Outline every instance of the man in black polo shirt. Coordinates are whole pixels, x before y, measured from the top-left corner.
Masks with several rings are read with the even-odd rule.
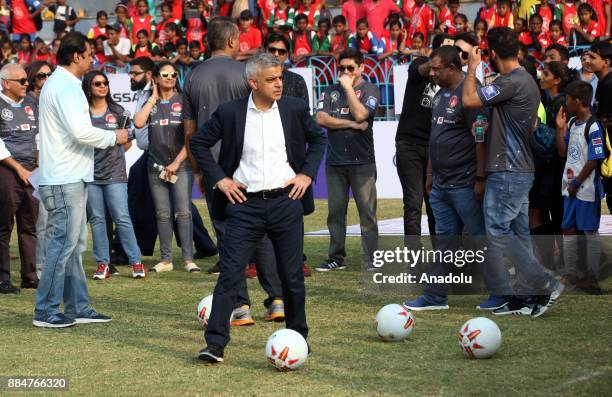
[[[340,72],[339,83],[328,87],[323,93],[317,107],[316,121],[323,127],[328,129],[328,139],[326,169],[328,196],[328,214],[327,223],[330,234],[329,258],[315,270],[320,271],[327,271],[345,268],[345,256],[346,218],[350,187],[358,209],[360,218],[362,245],[364,252],[364,264],[367,268],[371,266],[374,252],[378,244],[378,229],[376,215],[377,196],[376,191],[376,169],[372,126],[375,113],[378,106],[380,93],[377,86],[362,79],[363,67],[363,54],[356,49],[348,48],[339,55]]]
[[[404,236],[412,236],[406,240],[407,244],[414,248],[420,247],[421,223],[421,216],[423,200],[425,201],[430,233],[434,235],[435,225],[433,213],[429,204],[428,197],[424,192],[428,154],[428,144],[431,125],[431,110],[433,103],[433,99],[439,87],[429,79],[430,62],[428,57],[418,57],[410,64],[401,114],[396,135],[396,165],[403,192],[404,226]],[[449,36],[445,34],[440,34],[434,37],[432,45],[434,49],[438,48]]]
[[[0,293],[20,293],[19,288],[14,287],[10,281],[10,261],[9,246],[13,225],[13,219],[16,218],[21,264],[21,288],[36,288],[38,284],[35,264],[36,238],[36,223],[38,211],[38,200],[33,197],[33,189],[28,180],[31,173],[38,165],[38,151],[35,137],[38,132],[37,105],[28,98],[26,100],[27,75],[21,66],[16,64],[7,64],[0,72],[2,91],[0,95],[0,136],[10,156],[3,158],[0,163]]]

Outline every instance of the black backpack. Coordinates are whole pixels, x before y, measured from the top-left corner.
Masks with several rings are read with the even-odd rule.
[[[41,11],[33,20],[37,31],[39,31],[42,29],[43,25],[42,13]],[[29,6],[31,7],[28,7],[28,11],[31,15],[32,14],[37,11],[36,10],[33,6]]]

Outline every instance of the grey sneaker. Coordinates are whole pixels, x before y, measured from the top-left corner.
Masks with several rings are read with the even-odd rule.
[[[265,317],[265,321],[272,321],[279,322],[284,321],[285,317],[284,307],[284,303],[282,299],[275,299],[270,305],[267,310]]]
[[[230,321],[231,326],[246,326],[256,324],[252,317],[250,308],[247,304],[242,306],[234,309],[231,316]]]

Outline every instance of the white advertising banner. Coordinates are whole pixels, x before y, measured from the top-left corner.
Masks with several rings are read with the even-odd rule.
[[[403,198],[402,190],[396,168],[396,159],[395,138],[398,122],[396,121],[382,121],[380,122],[374,122],[373,130],[376,162],[377,168],[377,197],[381,199],[399,198]]]
[[[290,71],[300,75],[304,78],[307,87],[309,98],[309,102],[308,104],[311,110],[311,111],[315,109],[314,104],[315,99],[313,90],[314,82],[313,69],[306,67],[302,67],[300,68],[293,68],[287,69]]]
[[[394,106],[395,114],[397,115],[401,114],[403,103],[404,95],[408,78],[408,64],[401,65],[397,65],[393,66],[394,98]]]

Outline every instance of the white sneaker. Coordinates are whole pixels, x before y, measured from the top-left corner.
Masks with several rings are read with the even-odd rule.
[[[173,264],[171,263],[158,262],[152,269],[151,267],[151,271],[159,273],[164,272],[172,271],[173,269]]]
[[[184,267],[185,271],[190,272],[200,272],[201,270],[196,264],[192,262],[188,262],[188,263],[184,265]]]

